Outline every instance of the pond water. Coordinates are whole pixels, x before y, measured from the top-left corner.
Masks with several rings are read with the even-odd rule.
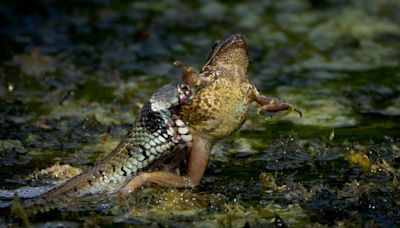
[[[29,223],[36,226],[80,226],[107,225],[228,227],[303,226],[334,226],[345,227],[374,226],[395,227],[400,225],[400,24],[400,0],[359,1],[325,0],[320,1],[306,0],[260,1],[229,3],[217,1],[109,1],[105,0],[53,1],[7,1],[0,2],[0,39],[2,46],[0,59],[0,192],[31,186],[47,186],[55,181],[36,173],[58,162],[85,170],[117,144],[136,117],[141,104],[162,86],[180,80],[180,72],[171,64],[175,60],[181,60],[199,70],[204,63],[214,42],[235,33],[243,34],[249,46],[251,80],[266,95],[280,96],[302,110],[304,116],[291,115],[279,121],[273,121],[256,115],[254,106],[248,120],[240,130],[215,146],[204,178],[200,186],[192,190],[174,189],[148,186],[124,199],[111,196],[96,196],[71,206],[32,217]],[[0,219],[0,225],[9,225],[14,222],[3,207]],[[0,198],[2,206],[10,202],[4,193]]]

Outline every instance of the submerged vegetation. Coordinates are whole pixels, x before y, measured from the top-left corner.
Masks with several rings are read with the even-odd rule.
[[[279,96],[302,109],[303,119],[293,115],[278,121],[273,121],[253,115],[237,133],[215,146],[204,180],[198,188],[191,190],[147,186],[127,197],[113,196],[95,196],[58,211],[49,212],[52,216],[38,215],[29,219],[30,224],[43,225],[87,226],[117,224],[175,226],[191,225],[203,227],[303,226],[307,225],[348,227],[371,226],[395,227],[400,225],[400,42],[400,0],[343,1],[339,0],[294,0],[227,3],[216,1],[112,1],[103,0],[55,1],[7,1],[0,2],[0,40],[2,44],[0,55],[0,201],[2,213],[10,203],[15,189],[22,198],[43,192],[56,183],[72,176],[89,167],[100,157],[114,148],[135,118],[142,103],[161,86],[180,80],[180,73],[171,63],[178,58],[200,70],[214,41],[235,33],[243,33],[249,45],[251,79],[264,94]],[[0,226],[12,223],[7,211],[0,216]]]

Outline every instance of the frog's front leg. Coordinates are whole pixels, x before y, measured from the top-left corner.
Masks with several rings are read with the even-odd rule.
[[[211,150],[211,145],[208,140],[200,136],[193,135],[193,141],[191,149],[189,153],[188,166],[187,176],[181,176],[175,173],[167,171],[143,172],[136,176],[129,182],[120,190],[122,194],[127,194],[134,191],[147,182],[149,182],[163,186],[181,188],[193,188],[197,186],[201,181],[203,177],[208,163],[209,157]]]
[[[180,68],[182,72],[182,78],[183,82],[187,84],[192,87],[195,87],[197,84],[198,86],[199,78],[199,74],[192,69],[194,68],[185,65],[182,61],[176,61],[175,60],[174,65]]]
[[[278,97],[274,97],[261,95],[254,87],[253,97],[253,101],[257,102],[257,103],[262,106],[257,110],[257,113],[263,116],[268,116],[274,119],[279,119],[289,114],[294,111],[297,112],[302,118],[302,112],[291,104],[286,102],[282,99]]]

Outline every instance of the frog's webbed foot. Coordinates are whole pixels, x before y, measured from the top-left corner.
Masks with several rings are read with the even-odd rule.
[[[293,112],[297,112],[302,118],[302,112],[291,104],[286,102],[282,99],[278,97],[273,97],[261,95],[257,95],[259,96],[255,96],[254,101],[255,101],[262,106],[256,111],[259,115],[271,117],[271,119],[277,120]]]
[[[181,61],[176,61],[175,60],[174,65],[180,68],[182,72],[182,78],[183,82],[187,84],[192,87],[195,87],[199,82],[199,74],[192,69],[192,67],[188,66],[187,66]]]

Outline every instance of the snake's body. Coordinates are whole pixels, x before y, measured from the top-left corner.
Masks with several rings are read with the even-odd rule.
[[[176,114],[181,104],[185,103],[191,97],[192,93],[191,89],[185,84],[178,84],[180,85],[167,87],[155,93],[143,107],[136,121],[123,139],[115,149],[99,162],[90,170],[79,175],[73,178],[59,186],[40,196],[23,201],[22,206],[30,214],[47,211],[51,209],[66,205],[70,200],[87,195],[102,193],[115,193],[140,172],[149,170],[165,159],[173,156],[179,151],[187,150],[187,147],[191,145],[192,138],[186,125],[179,118]]]

